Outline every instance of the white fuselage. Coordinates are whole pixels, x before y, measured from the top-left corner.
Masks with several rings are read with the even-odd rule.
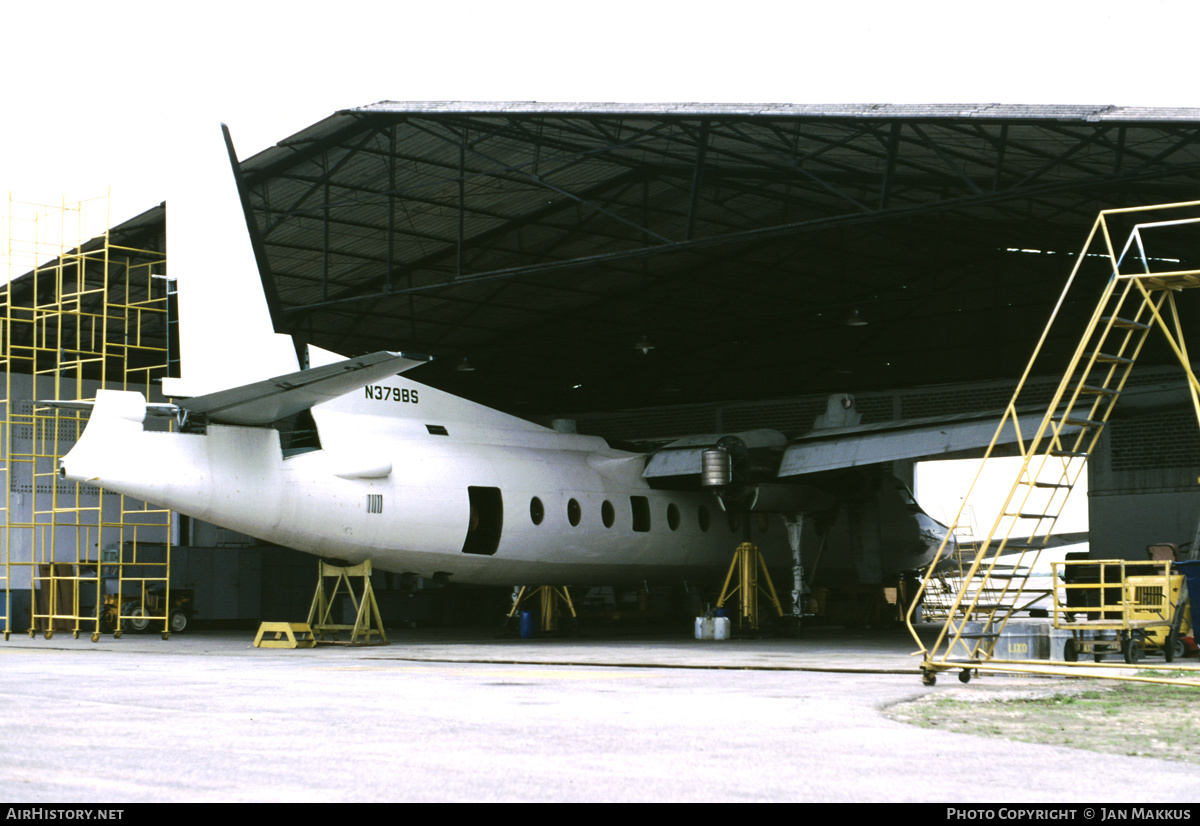
[[[423,575],[450,574],[453,581],[492,584],[578,584],[708,576],[723,573],[744,533],[739,518],[730,518],[711,493],[652,490],[642,476],[644,456],[610,448],[602,438],[560,433],[473,404],[399,377],[313,409],[324,448],[283,458],[278,430],[210,424],[203,435],[144,430],[145,403],[139,393],[101,393],[84,437],[63,462],[64,474],[274,543],[353,563],[368,559],[380,570]],[[786,532],[779,516],[755,515],[751,537],[778,563],[788,560]],[[478,530],[482,541],[468,540]]]

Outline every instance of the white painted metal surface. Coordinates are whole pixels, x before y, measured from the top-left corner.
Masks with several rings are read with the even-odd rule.
[[[313,410],[324,448],[284,459],[278,431],[268,428],[210,424],[204,434],[170,433],[143,430],[146,404],[138,392],[101,391],[84,436],[61,464],[66,478],[86,480],[258,538],[324,556],[358,562],[369,558],[382,570],[432,575],[444,572],[461,581],[501,584],[546,582],[564,584],[685,576],[724,566],[739,539],[711,493],[652,490],[642,476],[643,456],[613,449],[600,438],[560,433],[493,411],[398,376],[366,386]],[[496,522],[498,541],[492,553],[465,553],[469,534],[488,518]],[[472,503],[471,488],[496,490],[500,511],[489,515],[479,502]],[[756,539],[767,547],[786,548],[785,533],[778,523]],[[536,525],[532,513],[535,498],[543,515]]]

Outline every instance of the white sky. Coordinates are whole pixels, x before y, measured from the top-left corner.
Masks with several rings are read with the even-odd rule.
[[[178,136],[227,122],[243,159],[339,109],[384,100],[534,100],[551,101],[873,103],[1061,103],[1200,107],[1200,88],[1192,81],[1200,5],[1184,0],[1145,0],[1137,4],[1104,0],[1007,0],[1003,3],[739,0],[735,3],[620,1],[579,4],[530,0],[427,2],[209,0],[202,3],[41,0],[3,5],[3,126],[0,132],[0,192],[40,203],[91,198],[112,189],[112,222],[122,221],[167,198],[162,173],[179,162]]]
[[[968,526],[971,534],[963,534],[981,540],[990,531],[1011,491],[1021,465],[1021,457],[1001,457],[989,461],[980,473],[980,459],[968,459],[924,462],[916,464],[914,494],[929,515],[948,525],[952,523],[969,490],[970,494],[961,524]],[[1087,477],[1087,469],[1083,468],[1054,526],[1055,535],[1089,531]],[[1039,554],[1035,572],[1047,574],[1051,571],[1051,562],[1064,560],[1067,553],[1088,551],[1087,542],[1048,549]],[[1007,521],[1002,531],[1011,529],[1012,539],[1026,539],[1035,528],[1041,535],[1047,529],[1046,525],[1023,521],[1013,524]],[[1029,565],[1032,560],[1027,558],[1024,564]]]
[[[971,528],[978,539],[986,535],[999,515],[1001,507],[1010,493],[1022,463],[1021,457],[999,457],[988,462],[976,483],[976,475],[980,470],[980,459],[968,459],[936,461],[918,463],[915,474],[914,495],[931,516],[946,524],[951,524],[968,491],[975,484],[967,504],[969,509],[964,515],[963,523]],[[1087,531],[1087,472],[1083,469],[1054,527],[1057,534]],[[1034,525],[1022,523],[1020,527],[1032,532]],[[1039,507],[1024,507],[1021,511],[1039,511]],[[1010,511],[1015,511],[1021,501],[1018,497]],[[1019,497],[1028,489],[1022,488]]]
[[[0,131],[0,191],[23,201],[58,203],[111,194],[111,224],[125,220],[166,199],[168,173],[185,159],[189,139],[226,121],[242,159],[343,108],[385,100],[491,100],[693,102],[1074,104],[1200,107],[1194,64],[1200,5],[1189,0],[1008,0],[1002,3],[923,0],[675,2],[644,0],[571,3],[531,0],[428,2],[210,0],[202,3],[43,0],[3,5],[3,127]],[[100,233],[109,218],[98,210],[85,234]]]

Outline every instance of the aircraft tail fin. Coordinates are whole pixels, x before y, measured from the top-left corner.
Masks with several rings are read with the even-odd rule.
[[[181,378],[164,380],[163,393],[172,397],[200,396],[292,373],[300,368],[293,339],[281,327],[282,315],[269,273],[264,270],[266,262],[261,243],[252,243],[248,193],[240,184],[240,171],[227,129],[222,125],[225,146],[218,146],[208,129],[181,137],[180,153],[190,161],[177,167],[168,192],[168,273],[176,285],[179,311]]]

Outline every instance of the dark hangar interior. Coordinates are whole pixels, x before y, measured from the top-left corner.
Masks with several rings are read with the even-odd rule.
[[[427,352],[436,359],[412,377],[477,401],[528,417],[1014,378],[1021,371],[1100,209],[1192,200],[1200,190],[1200,111],[1080,106],[381,103],[340,111],[238,164],[268,280],[276,286],[276,326],[324,348],[352,355],[384,349]],[[138,247],[161,232],[161,207],[115,229]],[[1094,299],[1068,301],[1067,316],[1086,317]],[[1068,354],[1077,340],[1065,334],[1047,345]],[[1195,266],[1195,250],[1180,249],[1177,256]]]

